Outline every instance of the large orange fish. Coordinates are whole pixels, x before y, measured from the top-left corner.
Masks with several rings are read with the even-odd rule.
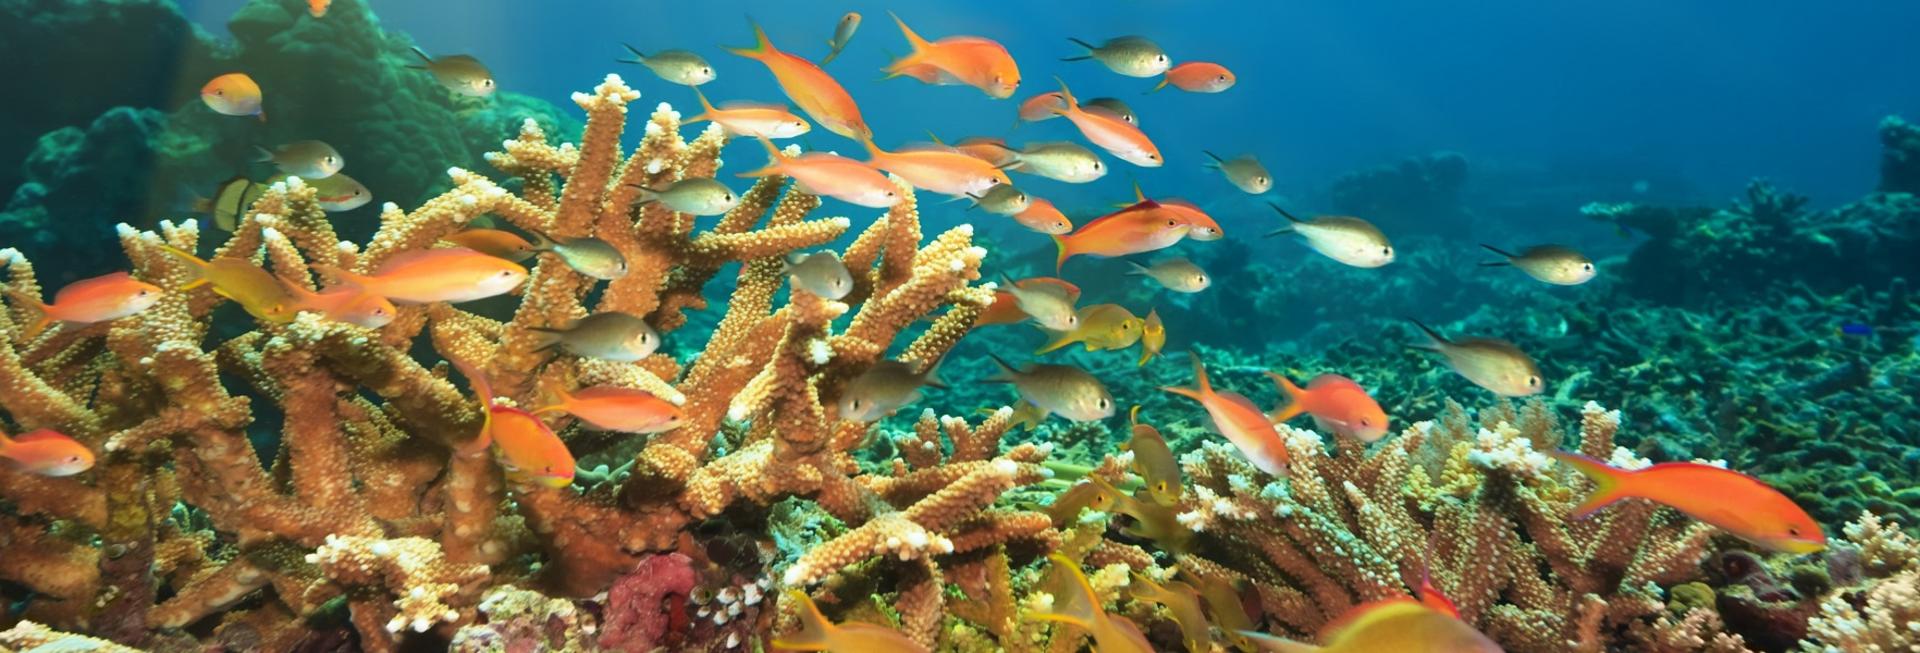
[[[1312,646],[1259,632],[1241,631],[1237,634],[1250,638],[1262,650],[1295,653],[1375,653],[1391,651],[1397,653],[1501,653],[1500,646],[1456,617],[1409,598],[1402,597],[1372,602],[1355,607],[1323,629],[1322,646]]]
[[[1202,362],[1197,354],[1192,358],[1197,388],[1165,387],[1161,389],[1199,402],[1208,412],[1215,430],[1227,438],[1259,469],[1275,476],[1287,476],[1290,457],[1283,441],[1266,415],[1249,399],[1232,391],[1217,392],[1211,386]]]
[[[960,84],[976,87],[994,99],[1005,99],[1015,92],[1020,82],[1020,73],[1014,60],[1001,44],[986,38],[974,36],[952,36],[929,42],[913,31],[898,16],[891,14],[910,46],[911,52],[886,67],[889,77],[904,75],[913,77],[927,83],[939,85]]]
[[[872,131],[865,122],[855,101],[835,79],[815,64],[803,58],[778,50],[758,24],[753,24],[757,46],[750,48],[726,48],[730,52],[760,62],[767,67],[788,97],[815,121],[837,134],[857,140],[871,137]]]
[[[397,303],[420,304],[439,302],[464,302],[505,294],[520,286],[528,276],[526,268],[516,263],[468,249],[455,247],[407,252],[387,260],[373,275],[360,275],[329,266],[315,266],[343,283],[350,283]]]
[[[531,411],[536,415],[549,412],[565,412],[601,430],[641,434],[657,433],[679,427],[684,417],[683,411],[672,403],[641,390],[611,386],[594,386],[570,392],[556,384],[545,383],[547,391],[552,397],[553,404]]]
[[[880,149],[870,138],[861,138],[870,156],[868,163],[875,168],[897,175],[916,188],[956,197],[983,196],[996,185],[1009,184],[1010,180],[1004,171],[983,160],[952,149],[914,149],[891,152]]]
[[[1165,162],[1158,149],[1138,127],[1113,114],[1104,112],[1084,111],[1065,83],[1061,80],[1061,100],[1065,106],[1056,106],[1053,111],[1069,119],[1089,141],[1117,157],[1141,167],[1159,167]]]
[[[761,177],[778,174],[794,179],[799,190],[811,194],[824,196],[871,208],[889,208],[901,200],[896,187],[886,176],[868,164],[834,154],[822,152],[808,152],[796,157],[787,156],[765,138],[759,138],[771,156],[768,165],[756,170],[740,173],[740,177]]]
[[[1174,245],[1190,232],[1192,226],[1179,215],[1148,199],[1088,222],[1070,234],[1052,236],[1058,248],[1056,271],[1060,270],[1068,259],[1081,255],[1104,257],[1115,257],[1154,251]]]
[[[1030,316],[1020,308],[1018,300],[1014,293],[1005,289],[995,290],[995,300],[976,321],[975,326],[982,326],[998,324],[1012,324],[1027,320]],[[1021,288],[1029,288],[1035,286],[1054,286],[1070,305],[1076,302],[1081,293],[1080,287],[1061,279],[1048,277],[1034,277],[1015,281],[1014,286]]]
[[[72,283],[57,291],[53,304],[43,303],[40,299],[10,288],[6,292],[18,305],[37,317],[21,334],[26,339],[33,339],[55,322],[83,325],[109,321],[136,314],[152,306],[160,299],[162,291],[159,287],[133,279],[129,273],[117,272]]]
[[[1618,469],[1593,458],[1569,452],[1552,452],[1552,456],[1594,481],[1594,491],[1569,514],[1573,517],[1584,517],[1621,499],[1638,498],[1656,502],[1773,551],[1796,554],[1814,553],[1826,548],[1826,539],[1818,523],[1791,499],[1754,477],[1716,466],[1685,462],[1663,463],[1637,470]]]
[[[69,476],[83,472],[92,467],[95,461],[93,453],[84,445],[61,433],[48,429],[39,429],[10,438],[0,432],[0,455],[13,469],[41,476],[56,477]]]
[[[484,418],[479,435],[463,448],[473,452],[493,448],[496,459],[511,481],[537,484],[548,487],[564,487],[571,484],[576,472],[575,460],[563,442],[545,423],[528,411],[513,407],[496,405],[490,382],[475,368],[460,358],[443,356],[469,380],[484,412]]]
[[[682,122],[688,124],[708,120],[714,121],[731,134],[773,139],[793,138],[809,132],[812,126],[782,105],[746,103],[729,103],[726,108],[716,108],[696,86],[693,90],[704,112]]]
[[[1271,372],[1265,372],[1292,402],[1270,414],[1271,422],[1282,423],[1303,413],[1311,415],[1320,429],[1367,442],[1375,442],[1388,432],[1388,416],[1375,400],[1359,385],[1346,377],[1336,374],[1323,374],[1316,377],[1303,389],[1284,376]]]

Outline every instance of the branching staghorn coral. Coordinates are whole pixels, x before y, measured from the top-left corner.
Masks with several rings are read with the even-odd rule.
[[[286,650],[317,636],[335,605],[366,650],[393,650],[407,632],[451,633],[493,615],[481,601],[491,587],[512,583],[574,597],[593,596],[651,554],[685,548],[694,525],[737,508],[755,511],[787,497],[809,497],[853,529],[787,570],[794,583],[822,580],[876,555],[908,560],[900,601],[916,636],[930,642],[939,624],[944,580],[935,558],[1056,537],[1043,514],[989,508],[1005,490],[1042,479],[1046,448],[1027,445],[999,453],[1005,410],[979,425],[945,419],[952,455],[917,454],[915,466],[883,475],[863,471],[850,454],[869,440],[868,426],[837,419],[832,401],[846,383],[883,357],[919,319],[932,320],[899,354],[916,365],[934,365],[992,300],[991,286],[975,286],[983,256],[964,224],[923,241],[912,193],[855,237],[843,256],[859,288],[838,302],[795,290],[781,303],[784,255],[836,241],[854,225],[850,219],[812,217],[821,202],[777,177],[762,178],[709,229],[659,203],[641,203],[639,189],[717,173],[725,135],[711,126],[689,143],[679,136],[678,114],[661,104],[632,153],[620,145],[634,91],[613,75],[592,92],[575,95],[588,120],[579,144],[553,145],[531,120],[487,161],[519,181],[517,192],[473,171],[449,169],[450,189],[410,212],[387,204],[376,233],[365,245],[339,240],[308,186],[295,179],[274,183],[212,255],[244,259],[311,290],[319,263],[366,274],[401,253],[425,249],[484,214],[554,238],[597,236],[623,253],[630,272],[602,289],[553,258],[538,261],[510,314],[445,305],[402,306],[392,324],[372,331],[305,313],[285,324],[259,323],[236,335],[208,290],[170,291],[153,309],[115,322],[23,338],[21,306],[0,313],[0,405],[20,428],[56,427],[102,453],[94,471],[76,478],[41,478],[1,469],[0,577],[36,591],[29,618],[137,646],[190,648],[196,632],[232,649]],[[474,363],[491,382],[497,403],[531,407],[543,401],[539,386],[613,385],[644,390],[682,406],[683,426],[648,438],[621,472],[563,488],[515,486],[488,454],[466,451],[481,429],[479,402],[448,381],[446,366],[420,361],[422,332],[440,353]],[[643,316],[672,346],[634,364],[576,359],[542,351],[533,331],[609,310]],[[203,235],[190,220],[148,232],[122,227],[120,239],[136,277],[176,290],[192,273],[161,245],[193,251]],[[723,318],[703,347],[684,347],[685,311],[704,309],[707,285],[734,261],[741,265]],[[8,251],[9,288],[37,296],[42,290],[25,255]],[[277,421],[279,447],[269,452],[248,439]],[[587,437],[562,414],[548,419],[572,443]],[[721,452],[711,448],[722,431],[745,435]]]

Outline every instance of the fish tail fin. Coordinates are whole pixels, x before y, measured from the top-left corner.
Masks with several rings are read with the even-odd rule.
[[[535,346],[533,351],[542,352],[551,350],[559,346],[566,332],[562,329],[553,327],[527,327],[532,332]]]
[[[1135,194],[1135,203],[1147,202],[1147,198],[1144,193],[1143,189],[1136,178],[1132,183],[1133,190]],[[1124,206],[1119,208],[1125,208]]]
[[[1072,95],[1068,86],[1059,76],[1054,77],[1060,86],[1060,91],[1062,99],[1065,104],[1064,108],[1058,107],[1054,108],[1054,113],[1058,115],[1066,115],[1075,111],[1079,110],[1079,104],[1076,98]]]
[[[1209,168],[1218,168],[1220,164],[1224,163],[1224,160],[1216,154],[1203,149],[1203,154],[1212,159],[1213,163],[1203,165]]]
[[[1207,397],[1214,394],[1203,363],[1198,354],[1189,351],[1194,371],[1196,388],[1164,386],[1162,390],[1198,401],[1205,401]]]
[[[1089,51],[1088,54],[1069,58],[1063,58],[1062,61],[1077,61],[1091,59],[1092,57],[1091,52],[1097,49],[1095,46],[1083,40],[1073,37],[1065,37],[1071,42]]]
[[[274,153],[263,146],[257,145],[253,145],[256,152],[255,162],[267,162],[274,160]]]
[[[1151,269],[1132,260],[1126,258],[1125,262],[1131,267],[1125,274],[1129,276],[1145,276],[1150,275]]]
[[[205,271],[210,264],[205,260],[188,251],[170,245],[162,244],[158,246],[164,251],[190,264],[194,272],[195,276],[192,280],[179,288],[179,290],[190,290],[207,284],[208,280],[205,276]]]
[[[424,63],[429,64],[433,63],[433,58],[416,45],[410,47],[411,52],[412,52],[421,59]]]
[[[1056,264],[1056,275],[1058,275],[1063,268],[1065,263],[1073,254],[1069,241],[1061,235],[1054,234],[1050,236],[1054,242],[1057,249]]]
[[[1502,267],[1509,266],[1510,263],[1503,261],[1488,261],[1477,264],[1481,267]]]
[[[832,39],[828,39],[828,44],[830,48],[830,52],[824,57],[820,61],[818,65],[822,67],[831,63],[834,59],[838,57],[842,50],[832,48],[833,43]]]
[[[634,56],[633,60],[619,59],[615,60],[620,63],[644,64],[647,55],[633,46],[623,42],[622,46]]]
[[[1480,246],[1485,249],[1501,257],[1510,259],[1515,257],[1515,255],[1511,253],[1491,245],[1482,243]]]
[[[873,139],[871,133],[862,133],[858,139],[871,157],[876,158],[888,153],[879,148]]]
[[[781,163],[786,157],[777,146],[764,136],[756,135],[755,138],[768,150],[769,164],[761,168],[741,173],[737,176],[744,177],[764,177],[777,174]]]
[[[932,44],[912,30],[895,12],[889,11],[889,15],[895,22],[910,46],[911,51],[902,61],[917,59]]]
[[[1237,630],[1232,632],[1253,642],[1258,650],[1274,653],[1320,653],[1325,650],[1319,646],[1299,642],[1262,632],[1251,630]]]
[[[548,376],[540,379],[537,383],[538,391],[547,397],[548,403],[529,412],[536,415],[554,412],[564,412],[573,401],[574,397],[566,389],[562,381],[556,377]]]
[[[1146,91],[1141,94],[1150,94],[1161,90],[1169,84],[1169,77],[1163,75],[1160,81],[1153,87],[1147,91]]]
[[[1060,571],[1071,574],[1072,586],[1068,589],[1072,594],[1066,597],[1056,597],[1050,610],[1030,612],[1031,617],[1042,620],[1068,623],[1088,630],[1098,617],[1097,598],[1079,565],[1061,553],[1054,553],[1048,558]]]
[[[1060,332],[1048,331],[1050,335],[1050,341],[1039,349],[1034,352],[1034,355],[1040,355],[1052,352],[1068,345],[1074,342],[1072,331],[1062,331]]]
[[[825,618],[816,605],[802,590],[792,589],[787,592],[788,600],[797,602],[801,631],[772,639],[773,647],[794,650],[827,650],[834,642],[834,634],[837,628]]]
[[[1155,356],[1155,352],[1152,351],[1143,346],[1140,358],[1137,360],[1136,367],[1142,367]]]
[[[24,340],[31,340],[35,338],[52,325],[54,319],[50,313],[47,305],[39,298],[12,288],[7,288],[4,293],[20,308],[26,309],[28,313],[34,316],[34,321],[23,329],[21,333]]]
[[[762,27],[755,21],[749,20],[754,32],[756,43],[752,48],[736,48],[728,47],[722,48],[734,54],[756,60],[764,60],[778,51],[773,45]]]
[[[1276,409],[1268,414],[1269,421],[1276,424],[1282,423],[1291,419],[1305,411],[1302,399],[1306,391],[1301,388],[1282,375],[1267,370],[1265,374],[1275,382],[1276,386],[1289,401],[1286,405]]]
[[[1592,492],[1569,512],[1570,517],[1583,518],[1604,507],[1629,496],[1626,480],[1631,472],[1611,467],[1599,460],[1576,453],[1555,451],[1548,454],[1589,478],[1595,486]]]
[[[1430,351],[1439,351],[1440,347],[1451,342],[1438,332],[1417,320],[1410,319],[1409,321],[1419,329],[1430,341],[1423,343],[1417,343],[1411,346],[1415,348]]]
[[[1305,222],[1285,210],[1276,203],[1272,202],[1268,202],[1269,206],[1291,223],[1296,225]]]
[[[1091,55],[1080,55],[1082,56],[1066,57],[1061,58],[1058,60],[1065,62],[1074,62],[1092,59]]]

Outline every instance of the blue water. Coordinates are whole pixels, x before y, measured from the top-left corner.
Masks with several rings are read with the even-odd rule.
[[[1755,175],[1781,180],[1819,206],[1845,201],[1870,188],[1877,146],[1870,126],[1885,114],[1920,110],[1920,81],[1910,73],[1920,51],[1911,26],[1920,23],[1920,3],[1534,2],[1427,3],[1017,2],[794,3],[579,1],[544,3],[485,0],[455,3],[374,1],[374,9],[387,29],[405,32],[429,51],[474,53],[491,67],[503,88],[560,103],[609,71],[619,71],[654,99],[692,107],[691,93],[614,62],[623,40],[643,49],[691,48],[718,65],[719,79],[704,89],[716,98],[782,99],[765,69],[719,48],[752,43],[746,15],[763,22],[777,46],[817,59],[839,14],[856,9],[868,18],[846,53],[829,68],[858,100],[884,147],[924,139],[929,128],[948,138],[1008,134],[1015,105],[964,87],[928,87],[907,79],[880,81],[879,68],[907,46],[885,13],[894,10],[924,35],[976,34],[1002,41],[1020,63],[1025,81],[1017,98],[1052,88],[1058,74],[1081,96],[1119,96],[1140,111],[1146,132],[1168,152],[1169,166],[1158,170],[1124,169],[1093,185],[1042,189],[1064,206],[1105,203],[1125,194],[1130,174],[1156,192],[1198,196],[1231,190],[1201,166],[1200,150],[1259,153],[1276,176],[1279,193],[1312,204],[1328,183],[1344,172],[1436,150],[1459,150],[1473,161],[1478,179],[1498,170],[1550,171],[1554,180],[1626,193],[1641,178],[1662,198],[1719,203]],[[1223,95],[1140,94],[1154,82],[1116,76],[1096,64],[1057,61],[1079,53],[1065,36],[1095,41],[1119,34],[1151,35],[1178,60],[1221,62],[1239,74],[1239,85]],[[186,14],[218,35],[241,0],[183,0]],[[1016,140],[1070,137],[1070,127],[1057,122],[1021,127]],[[858,147],[817,129],[810,143],[847,152]],[[760,160],[742,144],[735,164]]]

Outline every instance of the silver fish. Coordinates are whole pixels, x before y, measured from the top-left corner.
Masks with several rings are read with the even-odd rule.
[[[913,365],[901,361],[882,360],[848,383],[841,395],[838,404],[840,418],[858,422],[871,422],[893,414],[901,408],[916,402],[921,398],[921,387],[946,388],[936,377],[937,364],[923,372],[916,372]]]
[[[471,97],[487,97],[496,90],[496,84],[489,70],[475,58],[469,55],[449,55],[436,58],[430,56],[417,46],[411,49],[425,64],[418,66],[433,75],[438,83],[454,92]]]
[[[1211,152],[1202,150],[1214,163],[1207,166],[1220,170],[1227,179],[1236,187],[1249,194],[1263,194],[1272,188],[1273,178],[1255,156],[1247,155],[1231,159],[1223,159]]]
[[[1067,365],[1037,364],[1026,370],[1017,370],[997,356],[991,356],[1001,372],[989,381],[1013,383],[1022,399],[1052,414],[1058,414],[1070,420],[1079,422],[1100,420],[1114,415],[1115,407],[1110,393],[1100,381],[1080,368]]]
[[[1113,38],[1097,46],[1069,36],[1070,41],[1087,49],[1089,54],[1061,59],[1067,61],[1097,60],[1112,71],[1126,76],[1144,78],[1161,75],[1171,67],[1171,59],[1162,48],[1152,41],[1141,36],[1123,36]]]
[[[536,350],[558,349],[571,355],[620,362],[632,362],[646,358],[656,351],[660,342],[659,334],[641,318],[621,312],[607,312],[587,316],[564,328],[536,327],[531,329],[539,334]]]
[[[271,150],[256,146],[259,156],[257,161],[270,162],[282,173],[309,179],[320,179],[332,176],[344,167],[344,160],[336,150],[326,143],[315,140],[305,140],[285,144]]]
[[[700,216],[711,216],[726,213],[739,203],[740,197],[724,184],[711,178],[688,178],[674,182],[664,188],[639,187],[641,191],[641,203],[659,201],[675,211]]]
[[[1543,282],[1558,285],[1580,285],[1594,278],[1597,272],[1592,260],[1578,251],[1560,245],[1541,245],[1530,247],[1516,255],[1483,243],[1482,247],[1506,259],[1502,262],[1483,262],[1481,266],[1499,266],[1510,265]]]
[[[984,195],[969,195],[974,201],[974,205],[996,215],[1011,216],[1017,215],[1027,210],[1032,205],[1032,198],[1026,193],[1009,184],[1000,184],[988,189]]]
[[[792,286],[830,300],[838,300],[846,296],[853,288],[853,278],[837,254],[830,251],[823,251],[809,254],[791,253],[784,267]]]
[[[713,81],[717,75],[712,66],[696,53],[679,49],[659,51],[652,55],[647,55],[631,45],[622,44],[633,55],[635,59],[621,59],[617,62],[643,65],[650,69],[655,75],[668,82],[689,86],[697,86]]]
[[[826,65],[839,56],[861,24],[862,16],[856,12],[848,12],[838,21],[833,35],[828,42],[830,53],[819,62],[821,66]]]
[[[568,238],[556,240],[535,232],[534,251],[550,252],[556,255],[569,267],[583,275],[600,280],[614,280],[625,276],[628,270],[627,262],[622,254],[610,244],[601,239],[589,237]]]
[[[1530,356],[1509,341],[1483,337],[1448,339],[1416,320],[1415,324],[1430,340],[1413,347],[1439,353],[1446,358],[1450,367],[1472,383],[1502,396],[1521,397],[1537,394],[1544,390],[1544,382],[1538,366]]]
[[[1391,263],[1395,257],[1394,249],[1383,232],[1366,220],[1348,216],[1320,216],[1310,220],[1300,220],[1273,203],[1271,207],[1291,222],[1291,226],[1267,233],[1268,237],[1290,233],[1298,235],[1308,246],[1321,254],[1347,265],[1363,268],[1377,268]]]

